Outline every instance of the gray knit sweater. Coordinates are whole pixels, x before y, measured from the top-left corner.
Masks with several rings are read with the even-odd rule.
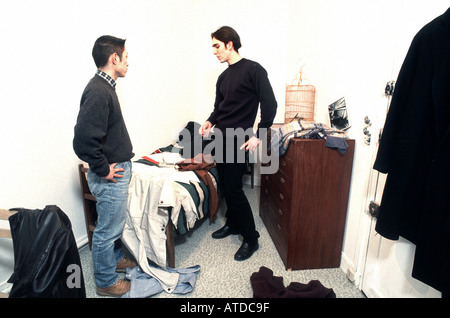
[[[105,80],[96,74],[90,81],[86,87],[82,95],[80,105],[80,109],[74,131],[73,148],[78,157],[89,164],[89,168],[100,177],[106,176],[109,172],[109,164],[117,162],[122,162],[130,160],[134,155],[132,151],[132,145],[122,114],[119,102],[114,88]]]

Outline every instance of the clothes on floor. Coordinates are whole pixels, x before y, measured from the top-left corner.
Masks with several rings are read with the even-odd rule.
[[[144,272],[140,266],[137,266],[131,269],[127,269],[126,278],[131,282],[129,291],[122,296],[122,298],[146,298],[157,294],[163,291],[163,287],[158,279]],[[167,268],[168,273],[176,273],[179,278],[177,283],[173,290],[168,289],[168,292],[176,294],[186,294],[191,292],[195,286],[198,272],[200,271],[200,266],[196,265],[188,268]]]
[[[336,295],[332,289],[324,287],[318,280],[312,280],[307,284],[296,282],[292,282],[286,287],[284,286],[283,277],[274,276],[272,270],[266,267],[262,266],[259,270],[251,275],[250,279],[253,290],[253,297],[256,298],[336,298]]]

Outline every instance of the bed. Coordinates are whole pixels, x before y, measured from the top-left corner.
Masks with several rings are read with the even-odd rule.
[[[133,162],[133,169],[129,189],[127,216],[122,237],[122,241],[135,258],[144,272],[157,278],[166,291],[170,292],[176,285],[178,278],[176,274],[166,271],[166,267],[175,268],[174,240],[175,236],[184,234],[191,230],[198,221],[207,218],[214,221],[218,208],[219,189],[217,169],[211,158],[198,154],[193,158],[186,158],[182,156],[182,147],[179,142],[158,149],[149,155],[144,156]]]

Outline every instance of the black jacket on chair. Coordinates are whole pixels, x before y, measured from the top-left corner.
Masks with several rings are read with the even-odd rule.
[[[374,168],[380,172],[388,174],[384,190],[375,230],[384,237],[395,241],[401,236],[415,244],[416,248],[412,276],[442,292],[443,297],[449,297],[450,293],[450,137],[450,8],[444,14],[436,18],[421,29],[414,38],[399,74],[394,93],[383,131]]]
[[[14,272],[8,282],[13,284],[9,297],[14,298],[85,298],[86,296],[80,258],[72,230],[70,221],[66,214],[58,207],[54,205],[49,205],[42,210],[14,209],[19,212],[9,218],[14,250]]]

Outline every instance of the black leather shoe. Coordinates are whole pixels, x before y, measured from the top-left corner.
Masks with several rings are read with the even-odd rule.
[[[227,237],[227,236],[236,234],[229,226],[225,225],[220,229],[216,231],[212,234],[212,237],[215,239],[221,239]]]
[[[234,259],[238,261],[242,261],[247,259],[251,257],[256,250],[257,250],[259,246],[257,240],[255,243],[251,244],[247,242],[243,242],[243,243],[236,253],[234,257]]]

